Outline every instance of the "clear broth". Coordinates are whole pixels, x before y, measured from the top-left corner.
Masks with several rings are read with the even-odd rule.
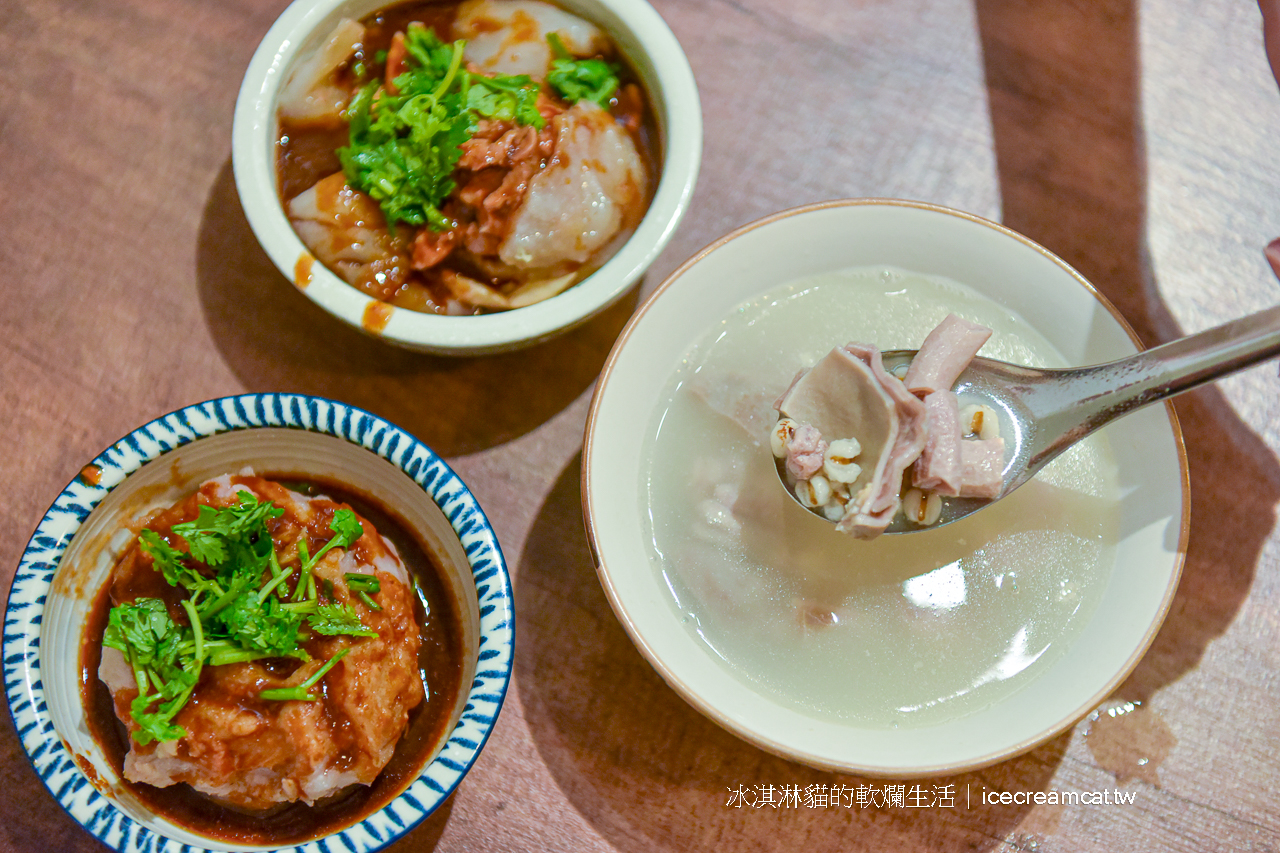
[[[982,356],[1031,365],[1066,366],[1063,358],[1045,338],[1012,312],[956,282],[892,269],[846,270],[785,285],[740,306],[705,335],[683,360],[655,410],[646,440],[642,490],[651,560],[686,628],[732,672],[764,695],[816,717],[881,727],[932,725],[972,713],[1018,691],[1061,655],[1095,609],[1115,560],[1117,469],[1104,435],[1095,435],[1055,460],[1035,480],[990,508],[944,528],[868,541],[853,540],[793,503],[777,481],[767,435],[776,415],[771,406],[798,370],[811,365],[832,347],[859,340],[887,349],[913,349],[950,312],[994,328]]]

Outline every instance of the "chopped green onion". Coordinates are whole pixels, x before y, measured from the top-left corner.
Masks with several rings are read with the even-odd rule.
[[[358,573],[345,573],[344,578],[349,588],[353,590],[361,589],[367,592],[376,593],[380,591],[380,581],[373,575]]]

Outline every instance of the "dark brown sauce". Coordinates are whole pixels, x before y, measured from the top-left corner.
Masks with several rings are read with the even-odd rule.
[[[460,3],[456,0],[412,0],[386,8],[360,21],[366,28],[364,41],[340,76],[339,82],[354,85],[381,78],[386,64],[376,61],[380,53],[387,50],[396,32],[404,30],[410,22],[419,22],[444,37],[451,31]],[[350,133],[345,125],[337,128],[296,125],[282,120],[278,145],[277,170],[280,198],[286,203],[322,179],[343,170],[335,149],[348,145]],[[603,58],[621,67],[619,92],[609,109],[632,137],[649,179],[643,209],[649,207],[661,176],[660,139],[655,116],[638,75],[628,59],[614,48]],[[440,282],[442,274],[452,271],[485,283],[505,293],[515,289],[522,282],[504,279],[484,269],[458,252],[428,270],[409,270],[405,282],[389,297],[374,284],[356,285],[371,296],[401,308],[426,313],[439,313],[450,299],[448,288]],[[580,278],[596,270],[608,257],[596,256],[578,269]],[[412,239],[414,229],[401,223],[400,228]],[[366,76],[357,79],[354,68],[367,68]],[[365,327],[375,333],[382,330],[365,322]],[[474,308],[475,313],[486,313],[488,309]]]
[[[98,677],[103,635],[111,605],[111,581],[99,592],[89,615],[81,645],[81,696],[90,730],[125,787],[149,809],[192,831],[221,841],[250,844],[289,845],[305,842],[359,822],[401,794],[445,741],[455,701],[461,689],[463,646],[459,606],[448,590],[437,561],[394,513],[345,487],[318,479],[298,480],[285,475],[265,475],[296,491],[312,496],[322,494],[350,506],[395,545],[415,584],[415,614],[422,629],[418,663],[426,694],[424,701],[410,712],[408,726],[388,764],[370,787],[359,785],[312,806],[297,802],[266,813],[247,813],[219,803],[182,784],[161,788],[130,782],[123,777],[123,760],[129,748],[127,731],[116,716],[112,696]],[[170,596],[167,583],[156,573],[159,585],[145,594]]]

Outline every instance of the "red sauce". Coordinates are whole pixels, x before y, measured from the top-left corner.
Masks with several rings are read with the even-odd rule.
[[[314,264],[314,258],[308,253],[304,252],[299,257],[295,265],[295,284],[300,289],[304,289],[312,282],[312,268]]]
[[[182,784],[159,788],[123,779],[123,762],[129,747],[127,731],[117,717],[113,697],[97,676],[102,651],[102,639],[111,605],[112,582],[103,585],[89,614],[81,647],[81,696],[90,729],[123,784],[149,809],[192,831],[224,842],[271,845],[299,844],[353,824],[386,805],[410,784],[446,739],[453,707],[461,689],[463,644],[458,604],[449,592],[437,561],[396,516],[368,499],[333,483],[272,477],[295,491],[312,495],[322,493],[353,508],[395,545],[416,587],[415,613],[422,632],[417,664],[426,690],[426,699],[410,713],[408,726],[389,763],[371,786],[357,786],[312,806],[296,802],[265,813],[247,813],[219,803]],[[148,595],[176,601],[177,594],[156,571],[154,578],[140,577],[132,589],[116,593]]]
[[[382,302],[374,301],[368,304],[362,316],[362,328],[375,334],[383,332],[389,322],[394,310],[392,306]]]

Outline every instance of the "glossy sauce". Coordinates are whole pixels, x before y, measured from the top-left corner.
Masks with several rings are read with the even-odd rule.
[[[857,340],[888,349],[914,349],[946,314],[954,312],[995,329],[981,355],[1022,364],[1060,366],[1064,360],[1042,336],[1004,308],[957,283],[888,269],[862,269],[792,283],[745,304],[721,322],[686,356],[654,413],[646,449],[642,500],[650,509],[651,560],[687,629],[731,671],[764,694],[814,716],[885,727],[929,725],[976,711],[1025,685],[1062,653],[1096,606],[1115,558],[1117,488],[1115,466],[1104,437],[1096,435],[1057,459],[1036,480],[986,510],[944,528],[868,541],[854,540],[795,504],[777,481],[768,442],[774,402],[799,369],[810,366],[833,347]]]
[[[455,699],[461,687],[463,644],[458,606],[450,595],[435,561],[397,518],[372,502],[329,482],[277,480],[291,489],[309,496],[323,494],[354,509],[395,546],[414,583],[415,615],[422,631],[417,663],[426,693],[425,700],[409,712],[408,726],[389,762],[371,786],[357,785],[311,807],[301,803],[286,804],[267,813],[250,813],[218,803],[182,783],[163,788],[130,782],[123,777],[123,762],[129,748],[127,731],[117,718],[113,698],[98,676],[103,636],[111,606],[112,583],[106,584],[98,594],[86,625],[81,654],[81,692],[89,727],[123,785],[149,809],[195,832],[228,842],[279,845],[298,844],[357,822],[391,801],[413,780],[446,737]],[[127,591],[129,595],[148,595],[175,602],[180,594],[155,571],[154,578]],[[295,662],[281,661],[286,670],[296,666]]]
[[[365,40],[340,74],[339,85],[355,87],[371,79],[382,79],[386,63],[377,61],[390,46],[394,34],[416,21],[433,30],[447,42],[460,4],[451,0],[432,2],[412,2],[392,5],[360,21],[366,28]],[[295,124],[282,120],[277,145],[277,175],[281,200],[287,202],[325,177],[343,170],[335,150],[350,143],[346,125],[337,128]],[[624,57],[615,52],[603,57],[621,68],[619,89],[608,110],[631,137],[649,178],[644,208],[648,205],[660,177],[659,138],[654,112],[648,108],[638,76]],[[441,312],[449,292],[438,283],[441,272],[454,271],[502,290],[510,290],[521,282],[509,280],[484,269],[455,253],[432,269],[411,271],[405,284],[386,301],[395,306],[421,312]],[[599,267],[613,250],[599,252],[576,271],[581,279]],[[411,240],[416,228],[401,223],[399,229]],[[357,80],[354,69],[363,66],[369,74]],[[372,297],[383,298],[378,292],[367,291]]]

